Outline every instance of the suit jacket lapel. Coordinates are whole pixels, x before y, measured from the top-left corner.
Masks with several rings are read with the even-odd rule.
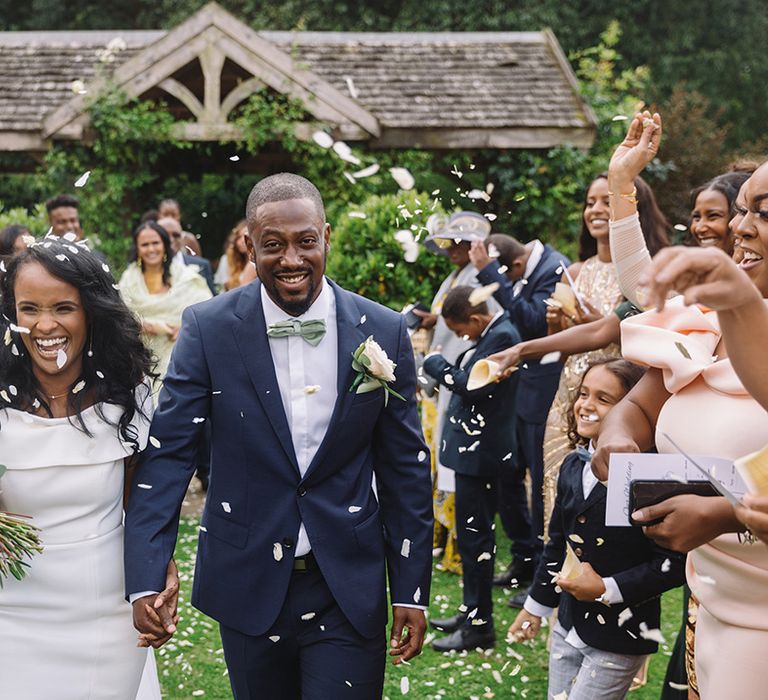
[[[352,367],[352,354],[371,333],[366,333],[361,313],[352,295],[347,292],[334,283],[328,280],[335,296],[338,352],[337,381],[337,398],[331,418],[323,440],[307,470],[305,477],[309,475],[317,463],[321,461],[334,434],[337,423],[345,418],[353,402],[354,394],[349,391],[355,373]]]
[[[298,466],[291,435],[282,400],[269,345],[261,298],[261,283],[257,281],[247,286],[238,300],[235,314],[243,321],[234,328],[235,340],[259,400],[285,452],[298,473]]]

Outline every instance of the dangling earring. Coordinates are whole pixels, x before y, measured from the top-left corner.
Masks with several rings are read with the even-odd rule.
[[[92,332],[92,328],[91,331],[89,335],[89,345],[87,353],[88,358],[92,358],[94,354],[92,348],[93,330]]]
[[[163,258],[163,262],[167,262],[168,258],[167,253],[165,253]]]
[[[143,260],[140,256],[138,259],[138,264],[140,268],[141,271],[143,272],[144,269]]]

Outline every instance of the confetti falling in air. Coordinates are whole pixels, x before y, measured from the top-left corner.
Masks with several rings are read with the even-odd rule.
[[[666,558],[662,563],[660,568],[662,573],[667,573],[670,571],[671,565],[670,559]]]
[[[273,635],[269,637],[269,640],[273,642],[273,643],[277,643],[280,639],[280,636],[278,635]]]
[[[234,155],[229,157],[229,160],[233,162],[238,162],[240,159],[239,155]]]
[[[63,368],[66,363],[68,358],[66,353],[63,349],[59,349],[57,353],[56,360],[56,364],[59,369]]]
[[[301,620],[305,621],[309,621],[313,619],[316,615],[316,613],[314,612],[309,612],[302,615],[301,616]]]
[[[481,562],[484,561],[489,560],[493,557],[492,556],[490,552],[482,552],[477,558],[477,562]]]
[[[454,381],[452,375],[448,374],[447,373],[444,377],[444,383],[449,386],[454,384]]]
[[[87,94],[87,90],[84,81],[77,79],[70,84],[70,88],[73,93],[79,95]]]
[[[201,689],[197,689],[199,690],[195,690],[192,692],[192,696],[201,696],[205,695],[205,691]]]
[[[415,185],[415,179],[408,169],[400,167],[394,167],[389,169],[390,174],[397,184],[402,190],[411,190]]]
[[[576,543],[582,544],[584,541],[582,537],[577,534],[569,534],[569,539]]]
[[[197,424],[205,422],[206,418],[204,417],[194,417],[191,421],[195,424]]]
[[[375,163],[362,169],[352,173],[352,177],[356,179],[360,179],[371,176],[375,174],[380,170],[380,165],[377,163]]]
[[[110,272],[110,268],[109,267],[106,263],[102,263],[102,268],[104,271],[104,272],[108,273]]]
[[[157,438],[153,436],[149,436],[149,440],[150,444],[156,448],[160,448],[161,447],[161,443],[160,442]]]
[[[359,506],[353,505],[354,506],[349,506],[348,511],[349,513],[353,514],[358,512],[362,510],[363,509]]]
[[[348,76],[344,76],[345,82],[350,95],[354,100],[358,99],[359,95],[358,91],[353,81],[352,77]]]
[[[100,370],[97,370],[95,373],[99,379],[104,379],[104,375],[105,376]]]
[[[283,559],[283,549],[281,543],[277,542],[273,544],[273,556],[275,560],[279,562]]]
[[[493,282],[491,284],[476,288],[470,293],[468,300],[471,306],[476,306],[487,301],[492,298],[494,293],[498,290],[500,286],[498,282]]]
[[[229,502],[221,502],[221,505],[225,513],[231,513],[231,506]]]
[[[30,334],[30,329],[26,327],[17,325],[10,322],[9,328],[11,332],[12,331],[23,334]],[[9,344],[9,340],[6,344]]]
[[[540,360],[540,364],[544,365],[558,362],[561,358],[561,354],[559,351],[556,351],[545,354]]]
[[[626,608],[619,613],[617,622],[620,627],[624,625],[627,621],[633,617],[633,614],[630,608]]]
[[[367,319],[367,315],[363,314],[360,319],[359,324],[361,324],[361,325],[365,323]]]
[[[354,165],[360,165],[361,162],[359,158],[353,154],[351,148],[344,141],[335,141],[332,146],[333,151],[343,160]]]
[[[413,598],[414,602],[418,604],[420,602],[421,596],[421,591],[420,587],[418,587],[415,592],[413,596]]]
[[[137,485],[139,486],[137,487],[148,490],[153,488],[153,486],[149,484],[143,483],[141,483]]]
[[[674,225],[674,229],[678,230],[679,231],[684,232],[689,228],[685,225],[679,223]]]
[[[627,116],[622,114],[618,114],[613,117],[612,120],[614,122],[624,121],[629,120]]]
[[[345,684],[349,687],[352,687],[352,683],[348,680],[345,680]]]
[[[91,174],[90,169],[84,173],[75,181],[74,186],[78,188],[82,188],[86,185]]]
[[[318,130],[313,133],[312,136],[313,141],[319,146],[327,149],[332,147],[334,143],[334,140],[327,132]]]
[[[11,400],[8,394],[5,390],[0,390],[0,397],[2,397],[2,399],[8,403],[11,403]]]
[[[424,450],[422,450],[418,452],[417,458],[419,462],[422,462],[426,460],[427,454]]]
[[[665,640],[660,630],[656,628],[654,629],[649,629],[646,623],[644,621],[639,623],[640,636],[644,639],[656,642],[660,644],[664,644]]]
[[[405,537],[403,540],[400,553],[402,557],[408,558],[410,554],[411,541]]]
[[[403,676],[400,681],[400,689],[403,696],[409,692],[410,688],[409,680],[407,676]]]
[[[85,388],[86,384],[87,383],[83,380],[82,380],[75,384],[75,385],[72,390],[72,394],[77,394]]]
[[[363,212],[357,211],[351,211],[347,213],[349,218],[363,219],[367,219],[367,214]]]

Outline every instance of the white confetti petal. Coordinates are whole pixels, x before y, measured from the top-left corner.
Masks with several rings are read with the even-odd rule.
[[[481,562],[484,561],[489,560],[493,557],[492,556],[490,552],[482,552],[477,558],[477,562]]]
[[[558,362],[561,357],[561,352],[557,351],[546,353],[540,360],[540,364],[544,365]]]
[[[273,556],[275,560],[279,562],[283,559],[283,549],[281,543],[277,542],[273,544]]]
[[[633,617],[633,614],[630,608],[626,608],[620,612],[618,616],[618,626],[623,626],[627,621]]]
[[[361,325],[365,323],[367,319],[367,315],[363,314],[360,319],[359,324],[361,324]]]
[[[411,541],[409,539],[405,538],[402,543],[401,550],[401,556],[408,558],[410,554]]]
[[[423,450],[420,450],[417,456],[418,461],[421,462],[425,461],[427,457],[427,453]]]
[[[229,160],[233,162],[237,162],[241,159],[240,158],[238,155],[234,155],[229,157]]]
[[[660,644],[664,644],[665,640],[660,630],[658,629],[649,629],[646,623],[644,621],[639,624],[640,636],[644,639],[654,641]]]
[[[334,142],[333,138],[327,133],[323,131],[318,130],[312,134],[312,138],[316,144],[322,147],[327,149],[332,147]]]
[[[139,483],[137,486],[140,488],[149,490],[153,488],[153,486],[149,484],[143,483]]]
[[[362,510],[362,507],[354,505],[348,508],[348,512],[352,514],[356,513]]]
[[[415,592],[413,596],[413,598],[414,602],[418,604],[421,598],[421,591],[420,587],[418,587]]]
[[[360,179],[376,174],[380,169],[380,165],[377,163],[375,163],[362,169],[352,173],[352,177],[356,179]]]
[[[8,390],[12,396],[16,396],[18,395],[18,391],[15,385],[8,385]]]
[[[400,680],[400,689],[403,696],[409,692],[410,688],[409,680],[407,676],[403,676]]]
[[[666,558],[662,563],[660,568],[661,568],[662,573],[667,573],[669,572],[671,567],[671,563],[670,559]]]
[[[153,436],[149,436],[149,440],[150,444],[154,446],[156,448],[160,448],[161,444],[159,440]]]
[[[30,334],[30,329],[26,327],[17,325],[10,322],[9,326],[10,330],[19,333],[26,334]]]
[[[356,211],[351,211],[349,212],[348,213],[348,217],[351,218],[362,219],[366,219],[368,215],[364,212]]]
[[[704,575],[698,575],[697,580],[702,583],[710,585],[715,585],[715,582],[716,583],[714,579],[708,576]]]
[[[204,417],[194,417],[191,421],[195,424],[197,424],[205,422],[206,418]]]
[[[106,263],[102,263],[102,268],[104,272],[108,273],[110,272],[110,268],[109,267]]]
[[[85,388],[86,384],[85,380],[81,380],[73,387],[72,392],[73,394],[77,394]]]
[[[487,301],[492,298],[494,293],[498,290],[500,286],[496,281],[491,284],[476,288],[470,293],[468,300],[471,306],[476,306]]]
[[[626,115],[618,114],[619,115],[615,115],[612,119],[613,122],[624,121],[628,120],[628,118]]]
[[[333,151],[344,161],[357,165],[361,163],[360,159],[353,154],[351,149],[344,141],[335,141],[332,146]]]
[[[580,535],[576,534],[571,534],[568,536],[571,541],[581,544],[585,542],[583,539]]]
[[[349,687],[352,687],[352,683],[348,680],[345,680],[345,684]]]
[[[358,91],[355,86],[353,80],[350,76],[344,76],[345,81],[350,95],[354,100],[358,99],[359,95]]]
[[[389,169],[391,176],[402,190],[409,190],[413,188],[415,184],[415,179],[408,169],[400,167],[394,167]]]
[[[221,502],[221,505],[225,513],[231,513],[231,506],[229,502]]]
[[[682,232],[686,231],[688,227],[686,225],[682,224],[675,224],[674,227],[677,230]]]
[[[269,640],[273,642],[274,643],[278,642],[280,640],[280,636],[278,635],[273,635],[269,637]]]
[[[304,393],[307,395],[311,395],[316,393],[320,391],[321,387],[320,385],[307,385],[304,389]]]
[[[8,394],[5,390],[0,390],[0,397],[5,401],[8,403],[11,403],[11,400]]]
[[[316,615],[316,613],[314,612],[309,612],[302,615],[301,616],[301,620],[306,621],[312,620]]]
[[[85,186],[91,174],[90,169],[84,173],[75,181],[74,186],[80,188]]]
[[[98,378],[103,379],[104,379],[104,374],[99,370],[98,370],[95,372]]]

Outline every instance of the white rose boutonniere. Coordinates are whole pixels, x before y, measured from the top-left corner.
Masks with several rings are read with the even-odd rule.
[[[350,392],[363,393],[383,387],[385,391],[385,405],[387,405],[389,393],[402,400],[406,399],[387,385],[395,379],[395,371],[396,364],[391,361],[380,345],[370,335],[355,351],[352,355],[352,367],[358,373],[350,388]]]

